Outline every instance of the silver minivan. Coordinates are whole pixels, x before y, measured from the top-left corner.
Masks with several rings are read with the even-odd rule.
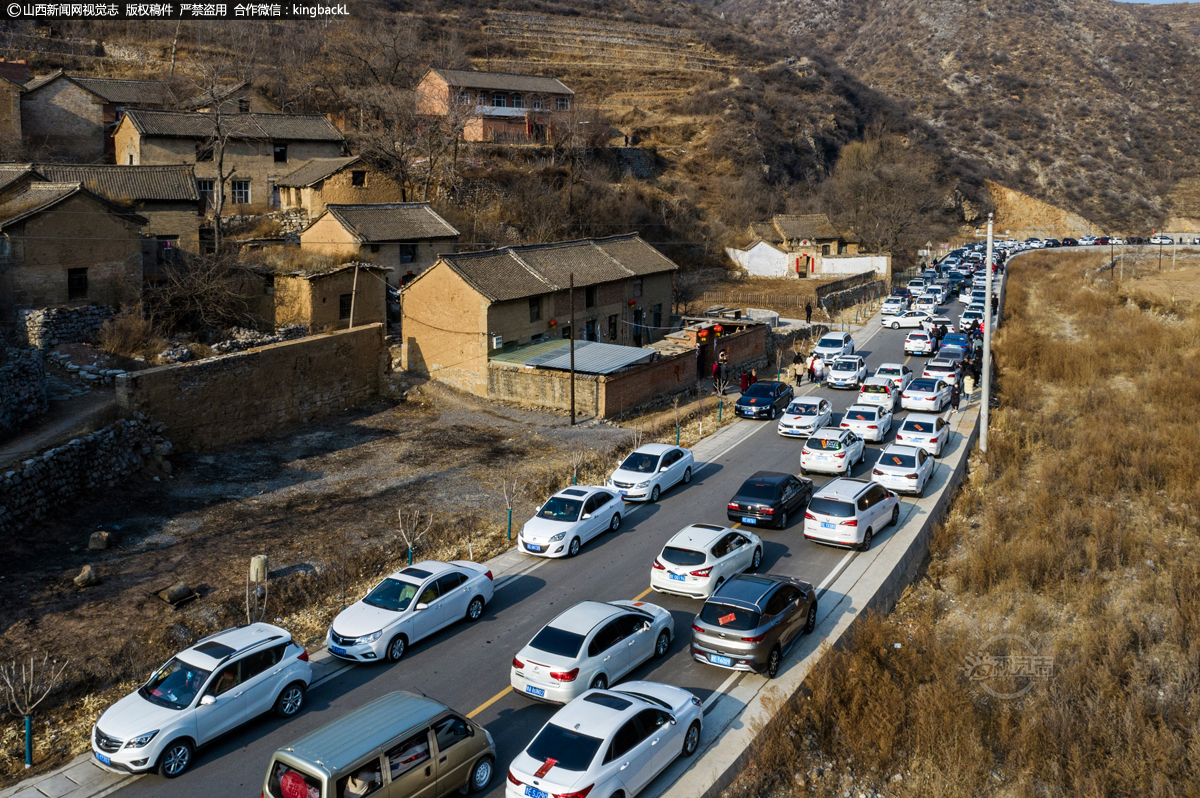
[[[393,692],[321,727],[273,754],[263,785],[263,798],[434,798],[465,788],[470,792],[481,792],[490,784],[496,755],[494,742],[488,730],[432,699],[404,692]]]

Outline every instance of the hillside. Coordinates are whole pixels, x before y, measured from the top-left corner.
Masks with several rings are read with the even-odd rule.
[[[1200,173],[1200,145],[1195,136],[1200,114],[1192,93],[1200,81],[1195,22],[1200,22],[1194,5],[1135,6],[1104,0],[738,0],[726,0],[713,7],[758,37],[808,51],[815,41],[832,53],[838,65],[877,91],[905,101],[909,110],[943,136],[954,153],[983,161],[996,179],[1031,195],[1078,212],[1114,230],[1144,231],[1157,226],[1169,212],[1165,198],[1176,178]]]

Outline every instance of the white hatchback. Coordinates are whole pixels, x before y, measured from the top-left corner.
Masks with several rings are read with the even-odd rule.
[[[614,489],[595,486],[574,486],[559,491],[538,508],[536,514],[525,523],[518,536],[518,550],[531,555],[554,558],[576,556],[583,544],[606,531],[616,531],[620,528],[623,502]]]
[[[865,455],[865,444],[861,437],[850,431],[829,427],[819,431],[807,441],[801,452],[800,470],[802,475],[812,472],[849,475],[854,464],[861,463]]]
[[[826,363],[842,355],[854,354],[855,348],[854,341],[849,333],[828,333],[818,341],[813,350],[813,354],[818,356]]]
[[[941,379],[931,379],[921,378],[911,382],[901,395],[901,405],[903,409],[922,411],[926,410],[935,413],[941,413],[950,402],[951,386]]]
[[[890,411],[897,407],[900,391],[889,378],[873,376],[868,378],[861,388],[856,404],[874,406],[886,408]]]
[[[946,422],[940,416],[928,414],[918,414],[914,413],[907,416],[902,423],[895,436],[895,441],[903,445],[923,448],[927,452],[935,457],[940,456],[949,439],[950,431]]]
[[[895,492],[922,495],[934,471],[934,459],[922,448],[911,446],[894,444],[885,448],[881,453],[872,470],[872,480]]]
[[[874,376],[889,379],[897,389],[902,391],[915,377],[914,372],[907,366],[901,363],[883,363],[876,370]]]
[[[853,548],[862,551],[868,550],[875,534],[887,526],[895,524],[899,517],[899,502],[896,495],[877,483],[856,479],[842,478],[831,480],[815,493],[805,514],[804,535],[806,539],[828,544]]]
[[[644,501],[657,502],[663,492],[676,485],[690,483],[695,460],[689,449],[656,443],[640,446],[623,460],[607,481],[608,487],[615,489],[625,501]]]
[[[738,573],[756,570],[762,562],[762,540],[749,530],[735,530],[717,525],[694,524],[683,529],[670,539],[656,558],[651,569],[650,584],[654,591],[705,600],[730,577]]]
[[[805,396],[797,399],[790,404],[781,418],[777,427],[778,434],[788,437],[809,437],[817,430],[830,424],[832,420],[832,407],[829,401],[815,396]]]
[[[841,423],[841,429],[847,429],[866,440],[882,443],[891,429],[893,422],[893,416],[890,408],[873,405],[851,405],[844,414]]]
[[[914,331],[906,336],[903,347],[905,354],[914,355],[926,355],[934,353],[935,348],[935,343],[931,334],[926,331]]]
[[[947,359],[942,359],[939,352],[939,357],[926,362],[922,375],[923,379],[941,380],[952,385],[958,382],[959,369],[958,362]]]
[[[511,664],[510,683],[513,690],[529,698],[551,703],[567,703],[589,689],[604,689],[651,658],[662,658],[668,652],[671,639],[672,620],[669,611],[647,602],[622,600],[610,602],[583,601],[558,615],[538,632],[529,643],[518,651]]]

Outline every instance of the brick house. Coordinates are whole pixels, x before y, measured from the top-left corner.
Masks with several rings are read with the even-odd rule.
[[[403,368],[442,381],[476,395],[489,395],[489,357],[531,343],[571,337],[569,275],[574,273],[576,339],[643,347],[660,338],[669,322],[675,264],[635,234],[515,247],[468,253],[442,254],[431,268],[419,275],[403,290]]]
[[[21,83],[0,75],[0,158],[7,157],[15,157],[17,146],[22,140],[21,96],[24,89]]]
[[[193,166],[202,203],[207,207],[212,198],[217,168],[214,141],[218,134],[227,140],[224,152],[225,183],[223,213],[257,213],[280,207],[281,201],[276,183],[303,163],[317,158],[335,158],[343,155],[344,138],[324,116],[252,113],[224,114],[148,110],[129,110],[121,121],[116,132],[116,150],[120,164],[132,165],[185,164]]]
[[[303,323],[314,333],[349,328],[352,313],[355,327],[387,321],[387,268],[369,263],[344,263],[333,268],[319,269],[277,269],[264,272],[266,293],[260,314],[275,327]]]
[[[399,285],[419,274],[436,262],[439,253],[452,248],[460,233],[430,208],[429,203],[374,203],[370,204],[329,204],[313,222],[300,233],[301,250],[349,260],[365,261],[389,268],[392,274],[392,285]]]
[[[142,239],[140,230],[149,220],[84,188],[81,184],[32,181],[0,197],[0,310],[5,321],[11,320],[15,309],[65,305],[106,304],[114,307],[138,301],[142,280]]]
[[[463,140],[508,143],[540,143],[555,139],[556,126],[571,110],[575,92],[555,78],[518,74],[440,69],[429,69],[416,88],[418,114],[429,117],[461,116]]]
[[[830,272],[841,273],[841,265],[830,259],[858,254],[858,238],[849,232],[838,229],[825,214],[808,214],[804,215],[776,215],[768,221],[751,223],[749,230],[750,244],[744,251],[731,248],[726,251],[735,262],[753,276],[786,277],[807,277]],[[848,265],[851,269],[858,266]]]
[[[244,81],[230,86],[202,92],[179,103],[176,109],[187,111],[209,112],[218,107],[222,113],[280,113],[283,109],[258,89]]]
[[[114,144],[113,135],[126,110],[132,108],[168,108],[176,101],[168,84],[162,81],[113,79],[70,76],[59,70],[49,75],[26,82],[21,99],[22,132],[25,142],[33,147],[46,148],[50,153],[87,162],[112,162]]]
[[[287,210],[301,210],[312,216],[320,215],[328,204],[389,203],[403,201],[404,194],[402,186],[387,175],[372,167],[358,156],[347,156],[342,158],[320,158],[310,161],[279,180],[282,209]]]

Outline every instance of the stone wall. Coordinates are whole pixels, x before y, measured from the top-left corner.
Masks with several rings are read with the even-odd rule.
[[[150,457],[162,464],[162,458],[171,451],[171,445],[158,435],[161,425],[153,425],[141,417],[117,422],[30,459],[0,476],[0,534],[10,534],[31,528],[52,510],[95,488],[114,485],[142,468]]]
[[[100,327],[115,315],[114,309],[106,305],[87,305],[72,308],[56,307],[22,311],[18,334],[31,346],[44,349],[66,343],[87,342],[93,341]]]
[[[23,424],[46,413],[49,408],[44,360],[39,349],[30,348],[26,349],[9,349],[0,356],[0,440],[7,439]]]
[[[117,400],[125,410],[141,412],[165,424],[169,438],[182,451],[213,449],[270,434],[282,427],[314,419],[369,400],[378,395],[381,375],[385,368],[384,325],[376,324],[192,362],[159,367],[117,378]]]
[[[890,283],[887,279],[875,281],[833,293],[821,298],[819,302],[821,307],[829,313],[834,314],[843,309],[872,300],[884,297],[888,294]]]
[[[521,405],[565,411],[570,411],[571,378],[569,372],[532,368],[489,362],[487,398]],[[602,416],[601,388],[599,380],[595,375],[577,374],[575,378],[575,406],[578,414],[587,417]]]

